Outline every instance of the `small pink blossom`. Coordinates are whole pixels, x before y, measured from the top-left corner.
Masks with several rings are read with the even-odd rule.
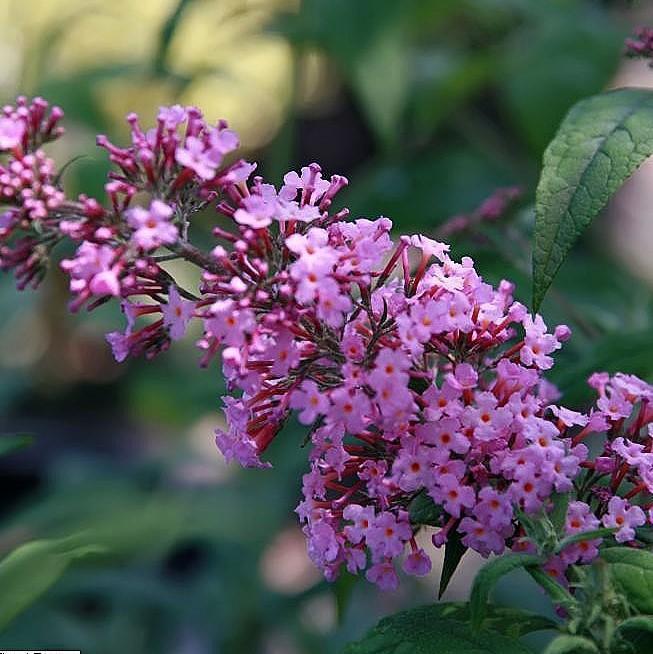
[[[178,229],[170,220],[174,212],[170,206],[159,200],[153,200],[148,210],[141,207],[134,207],[127,212],[129,225],[134,229],[132,240],[141,249],[148,251],[164,245],[176,242],[178,238]]]
[[[325,393],[320,390],[316,383],[310,380],[305,380],[300,387],[293,392],[290,398],[290,404],[291,408],[299,410],[298,418],[301,423],[306,425],[311,424],[316,420],[318,416],[326,414],[329,408],[329,402]]]
[[[187,300],[181,297],[176,286],[170,285],[168,293],[168,302],[162,305],[162,309],[164,321],[164,325],[168,328],[170,336],[173,340],[178,340],[182,339],[186,331],[187,324],[194,315],[195,305],[192,301]]]
[[[637,506],[632,506],[625,500],[619,497],[615,496],[610,499],[608,506],[608,513],[603,516],[602,522],[605,527],[616,527],[615,540],[620,543],[627,542],[633,540],[635,536],[635,528],[646,523],[646,517],[642,509]]]

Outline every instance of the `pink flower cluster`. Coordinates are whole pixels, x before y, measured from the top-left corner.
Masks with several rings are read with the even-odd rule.
[[[3,106],[0,116],[0,153],[9,153],[7,161],[0,166],[0,203],[7,206],[0,215],[0,270],[14,270],[20,289],[30,284],[36,286],[43,277],[50,251],[61,238],[55,227],[57,220],[55,214],[64,201],[64,195],[57,183],[54,163],[45,153],[41,146],[61,135],[64,131],[58,124],[63,115],[61,108],[55,107],[48,111],[48,103],[40,97],[28,103],[26,97],[19,97],[15,106]]]
[[[551,512],[553,494],[571,494],[566,529],[570,535],[605,526],[613,529],[618,542],[632,542],[647,518],[644,512],[653,489],[651,387],[633,376],[596,374],[589,380],[600,396],[590,413],[579,413],[555,404],[559,393],[543,376],[554,364],[553,355],[571,335],[564,324],[550,332],[543,320],[512,299],[513,285],[505,281],[495,288],[483,281],[470,258],[452,259],[448,245],[418,234],[393,241],[388,218],[347,220],[348,210],[332,211],[333,198],[348,182],[337,174],[326,180],[316,163],[286,175],[279,189],[252,174],[256,165],[242,161],[224,162],[239,142],[223,121],[210,127],[195,107],[161,108],[155,128],[143,131],[136,116],[128,116],[133,142],[125,149],[98,138],[117,168],[106,184],[109,209],[89,197],[65,201],[57,184],[55,206],[44,203],[43,232],[25,207],[24,191],[40,184],[39,177],[26,177],[22,193],[3,196],[9,213],[28,217],[14,227],[27,233],[26,261],[48,241],[68,238],[79,244],[74,257],[61,262],[69,276],[74,308],[119,298],[127,322],[124,330],[106,335],[118,360],[139,355],[154,356],[182,337],[193,318],[204,328],[198,344],[205,366],[220,352],[229,394],[224,400],[227,430],[216,430],[216,443],[226,458],[249,467],[267,467],[263,453],[292,417],[307,428],[310,468],[303,480],[303,499],[297,509],[311,557],[331,580],[345,567],[388,589],[398,585],[397,560],[407,574],[424,575],[431,569],[430,557],[416,541],[415,503],[426,501],[432,508],[433,543],[438,548],[454,538],[483,555],[530,547],[520,516]],[[25,122],[17,110],[7,111],[0,135],[11,147],[9,167],[28,156],[21,148],[44,141],[49,124]],[[210,206],[231,221],[231,228],[213,227],[216,242],[210,253],[197,248],[186,238],[195,213]],[[572,544],[549,562],[553,572],[595,557],[600,538]],[[199,288],[185,291],[168,273],[163,262],[177,256],[202,270]],[[3,249],[17,249],[11,227],[0,230],[1,262],[9,261]],[[602,439],[600,456],[590,457],[585,441]],[[512,192],[485,208],[493,217]],[[131,202],[137,194],[148,194],[149,201],[139,206]]]
[[[653,28],[644,26],[636,29],[633,37],[625,39],[625,52],[626,56],[636,58],[644,58],[651,59],[653,56]]]

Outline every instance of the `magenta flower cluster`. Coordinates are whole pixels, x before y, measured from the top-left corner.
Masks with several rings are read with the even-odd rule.
[[[470,258],[452,259],[448,245],[419,234],[392,240],[388,218],[347,220],[348,210],[332,211],[332,201],[348,181],[337,174],[325,180],[317,163],[285,175],[280,189],[253,175],[256,165],[232,158],[239,140],[223,121],[211,127],[194,106],[161,108],[154,128],[144,131],[130,114],[131,145],[121,148],[98,136],[116,167],[106,184],[107,203],[84,197],[67,200],[40,144],[58,135],[61,112],[38,100],[5,108],[0,124],[0,149],[8,155],[0,179],[5,212],[0,219],[0,268],[14,270],[21,286],[40,281],[53,245],[66,238],[78,243],[75,255],[60,264],[69,277],[73,309],[119,299],[127,322],[124,330],[106,335],[117,360],[158,354],[184,335],[191,319],[201,323],[203,334],[198,343],[205,366],[219,353],[230,394],[223,399],[228,428],[216,431],[216,444],[226,458],[248,467],[268,467],[263,453],[292,417],[306,427],[311,448],[298,513],[313,561],[333,580],[344,567],[388,589],[398,586],[397,561],[408,575],[428,574],[432,560],[415,538],[421,526],[413,511],[416,501],[432,506],[433,545],[439,548],[453,538],[483,555],[533,548],[520,517],[551,512],[553,495],[571,495],[565,530],[570,535],[606,526],[619,542],[635,543],[653,490],[651,386],[633,376],[596,374],[589,379],[599,398],[585,414],[558,405],[558,391],[543,376],[554,364],[553,354],[571,335],[565,324],[550,331],[542,319],[513,299],[513,285],[505,281],[495,288],[482,280]],[[214,248],[208,252],[193,246],[188,236],[194,214],[209,207],[217,211],[232,227],[213,226]],[[593,560],[601,539],[576,542],[548,561],[551,574],[562,574],[568,565]],[[181,258],[202,270],[199,287],[190,291],[178,284],[164,266],[172,258]]]
[[[636,29],[633,36],[625,40],[625,52],[626,56],[634,58],[640,58],[651,59],[653,56],[653,28],[645,26],[643,26]]]

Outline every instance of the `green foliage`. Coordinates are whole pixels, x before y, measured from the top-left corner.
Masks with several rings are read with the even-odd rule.
[[[570,106],[583,98],[601,91],[605,87],[617,66],[623,36],[615,29],[613,20],[583,3],[569,3],[564,12],[552,12],[532,7],[532,21],[511,38],[511,47],[506,53],[501,84],[504,91],[502,97],[510,116],[529,148],[538,155],[544,150]],[[518,48],[521,56],[514,56]]]
[[[439,519],[442,514],[442,508],[436,505],[430,497],[425,491],[421,491],[411,502],[408,508],[411,522],[416,525],[424,525],[439,526]]]
[[[0,456],[4,456],[18,450],[22,449],[31,445],[34,439],[32,435],[28,434],[2,434],[0,437]]]
[[[554,639],[545,650],[545,654],[599,654],[599,648],[590,640],[581,636],[567,635],[562,634]]]
[[[534,580],[547,594],[553,603],[565,607],[571,607],[575,605],[575,600],[568,590],[539,567],[531,567],[526,570]]]
[[[550,521],[557,534],[563,533],[565,523],[570,499],[570,493],[554,493],[552,496],[552,500],[553,508],[550,513],[549,516]]]
[[[344,570],[333,584],[332,587],[336,605],[337,619],[339,624],[343,623],[347,609],[351,600],[354,589],[360,578]]]
[[[83,566],[69,564],[45,593],[34,593],[2,635],[2,645],[35,642],[56,649],[62,641],[89,651],[166,652],[178,645],[180,634],[197,633],[199,646],[211,651],[250,652],[266,650],[268,635],[287,637],[298,652],[333,654],[361,623],[384,609],[369,584],[359,584],[360,602],[349,603],[354,579],[347,574],[332,588],[319,581],[294,594],[272,591],[260,577],[258,562],[275,534],[291,524],[306,453],[296,454],[297,434],[289,434],[282,451],[272,453],[277,466],[263,475],[221,470],[219,482],[186,482],[187,467],[212,466],[211,454],[186,448],[187,428],[210,411],[216,418],[216,374],[196,372],[190,348],[150,363],[110,369],[123,393],[112,396],[113,386],[101,386],[120,441],[121,420],[129,419],[128,457],[118,448],[99,460],[93,451],[107,448],[86,425],[106,420],[106,416],[71,418],[89,402],[89,384],[48,375],[48,362],[40,361],[0,376],[1,414],[22,417],[38,406],[51,449],[43,462],[34,448],[42,488],[2,516],[0,547],[20,534],[59,543],[64,534],[82,534],[86,543],[102,545],[104,552],[85,558]],[[317,47],[331,62],[345,87],[338,108],[352,100],[361,114],[356,128],[375,137],[360,166],[351,166],[355,182],[347,193],[353,215],[390,215],[399,231],[418,228],[431,233],[451,214],[472,211],[497,185],[522,184],[528,194],[537,175],[539,155],[572,102],[602,89],[618,62],[618,19],[591,1],[535,2],[528,0],[304,0],[297,16],[284,18],[279,27],[300,53]],[[561,355],[570,354],[551,373],[573,407],[587,398],[586,376],[594,369],[624,369],[646,377],[652,370],[650,291],[586,249],[571,256],[558,281],[546,322],[574,322],[567,309],[575,309],[596,333],[589,339],[579,332]],[[72,135],[87,143],[91,155],[69,167],[63,180],[71,190],[101,195],[108,164],[91,145],[94,132],[113,133],[107,82],[120,79],[169,82],[180,95],[197,80],[174,73],[168,49],[177,27],[203,3],[177,0],[164,9],[145,61],[129,55],[62,76],[52,67],[79,15],[61,12],[25,66],[29,87],[64,107]],[[488,606],[479,633],[470,632],[470,606],[450,604],[424,608],[424,637],[415,645],[405,630],[396,638],[385,626],[381,649],[353,649],[357,652],[509,652],[527,650],[507,643],[532,630],[527,624],[554,625],[543,618]],[[452,238],[456,256],[472,254],[488,280],[512,279],[521,291],[530,281],[523,267],[532,219],[526,212],[516,219]],[[7,317],[34,303],[48,333],[61,316],[49,306],[62,304],[55,287],[40,295],[0,293],[0,303]],[[343,623],[328,633],[312,631],[305,624],[304,603],[332,595]],[[189,546],[206,553],[199,574],[180,580],[165,573],[168,559]],[[527,569],[556,604],[569,605],[576,600],[538,567]],[[438,508],[422,494],[409,507],[413,524],[438,525]],[[85,429],[86,441],[67,452],[56,425],[74,420]],[[617,629],[623,638],[646,653],[645,628],[624,621]],[[455,569],[461,545],[446,548],[441,591]],[[550,517],[556,540],[560,537],[567,498],[563,495]],[[291,130],[310,128],[313,116],[295,114],[286,122]],[[404,580],[411,602],[424,597],[424,587]],[[215,65],[200,74],[221,75],[222,53],[215,51]],[[96,314],[89,320],[99,334],[107,329]],[[336,158],[327,172],[347,172]],[[528,591],[535,602],[547,603],[546,595]],[[46,412],[40,407],[45,399],[60,408]],[[84,611],[87,604],[97,607],[91,617]],[[245,75],[233,84],[249,84]],[[512,588],[510,601],[521,601]]]
[[[653,651],[653,616],[643,615],[628,618],[619,624],[616,631],[616,635],[630,647],[633,653]]]
[[[472,626],[476,629],[481,625],[486,613],[490,592],[501,577],[517,569],[537,565],[542,562],[541,558],[535,555],[522,553],[512,553],[494,559],[486,564],[477,574],[472,587],[470,599],[471,617]]]
[[[616,585],[622,592],[627,601],[638,611],[645,614],[653,614],[653,552],[624,547],[615,547],[604,550],[601,557],[610,567],[610,573]]]
[[[610,198],[642,162],[653,153],[653,92],[645,89],[619,89],[581,101],[570,111],[544,155],[543,168],[536,196],[536,218],[533,249],[533,308],[538,308],[554,277],[576,240],[604,207]]]
[[[0,632],[21,612],[58,581],[70,564],[77,559],[102,551],[95,546],[78,544],[74,538],[57,540],[41,540],[30,542],[20,546],[3,559],[0,564]]]
[[[448,539],[445,545],[443,565],[441,575],[438,592],[438,598],[441,598],[449,584],[452,577],[459,565],[468,548],[462,544],[460,535],[454,527],[451,531]]]
[[[486,619],[482,628],[471,632],[467,623],[469,619],[469,607],[465,604],[443,603],[420,607],[385,618],[361,640],[348,646],[344,654],[527,654],[530,650],[516,639],[523,634],[554,627],[554,623],[544,618],[514,609],[488,608]]]

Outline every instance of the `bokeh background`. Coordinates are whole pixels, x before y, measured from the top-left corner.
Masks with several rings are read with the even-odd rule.
[[[399,230],[438,234],[450,216],[470,214],[498,186],[521,186],[524,195],[507,216],[450,236],[456,255],[471,254],[488,280],[511,279],[518,283],[518,297],[528,304],[533,195],[542,152],[572,103],[612,85],[653,85],[653,72],[645,63],[622,60],[622,40],[636,25],[653,18],[650,3],[588,0],[267,0],[0,0],[0,98],[9,103],[17,93],[40,94],[65,108],[67,136],[52,149],[61,163],[78,156],[64,173],[67,189],[100,196],[108,167],[104,154],[93,147],[96,132],[125,140],[124,114],[135,109],[151,125],[159,104],[199,104],[209,119],[226,118],[240,132],[247,157],[260,160],[262,173],[277,184],[285,171],[318,160],[326,172],[346,174],[352,182],[343,199],[355,215],[389,215]],[[366,583],[327,585],[310,564],[294,514],[306,465],[301,433],[290,428],[269,452],[275,466],[271,471],[244,471],[225,465],[213,444],[212,431],[219,423],[220,369],[200,370],[192,337],[153,362],[113,363],[102,334],[122,324],[115,306],[86,315],[68,315],[66,282],[55,269],[39,292],[17,293],[9,276],[0,277],[0,432],[34,433],[33,446],[0,460],[0,557],[30,539],[80,536],[105,550],[73,564],[59,581],[0,633],[0,647],[81,649],[86,654],[132,653],[325,654],[338,652],[385,613],[434,599],[437,575],[384,595]],[[548,323],[567,322],[576,331],[551,378],[565,392],[568,405],[581,406],[589,399],[584,380],[593,369],[623,370],[651,378],[653,371],[650,210],[653,167],[645,166],[625,187],[565,265],[543,309]],[[546,604],[518,574],[507,578],[498,589],[499,601],[524,607]],[[464,598],[478,561],[469,555],[444,598]]]

